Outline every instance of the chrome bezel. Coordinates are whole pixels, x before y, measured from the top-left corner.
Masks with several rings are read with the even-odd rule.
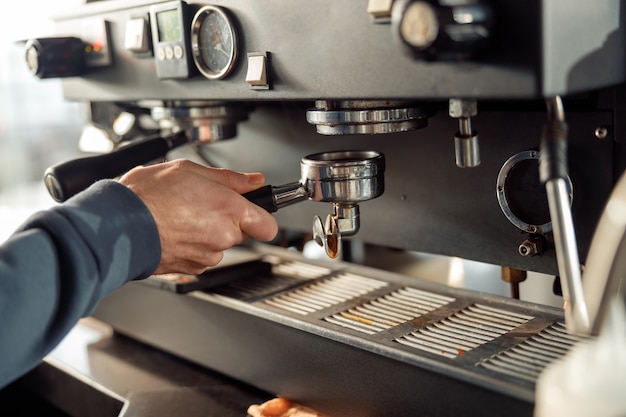
[[[215,80],[224,78],[230,74],[234,68],[238,55],[238,37],[234,22],[229,16],[225,9],[217,6],[207,5],[197,11],[193,18],[191,28],[191,44],[192,56],[195,64],[202,75],[209,79]],[[215,14],[225,21],[230,33],[233,45],[227,65],[217,71],[211,70],[201,56],[199,43],[200,29],[205,19],[211,14]]]
[[[540,152],[535,150],[531,150],[521,152],[510,157],[503,165],[500,170],[497,178],[496,191],[498,203],[505,217],[514,225],[522,231],[534,234],[544,234],[552,231],[552,221],[537,225],[528,223],[517,217],[512,211],[506,196],[506,184],[510,173],[514,167],[523,161],[528,160],[535,160],[539,161],[540,157]],[[565,181],[571,206],[573,199],[573,188],[569,176]]]

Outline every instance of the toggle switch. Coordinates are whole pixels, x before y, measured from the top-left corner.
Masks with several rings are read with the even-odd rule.
[[[246,81],[252,89],[269,89],[268,70],[268,53],[248,53],[248,67],[246,77]]]
[[[151,51],[149,39],[148,23],[145,17],[134,17],[126,21],[124,41],[124,48],[129,51],[136,54],[146,54]]]
[[[389,23],[391,20],[391,13],[393,4],[393,0],[369,0],[368,2],[367,11],[374,24],[375,23]]]

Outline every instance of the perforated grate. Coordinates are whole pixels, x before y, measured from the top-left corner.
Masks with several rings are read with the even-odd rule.
[[[282,263],[276,263],[272,265],[272,273],[270,276],[258,275],[233,280],[225,284],[209,289],[210,292],[241,300],[250,301],[268,296],[283,291],[301,284],[303,282],[322,277],[331,273],[331,269],[324,267],[309,264],[297,261],[289,261]]]
[[[387,282],[377,280],[350,273],[342,273],[338,275],[271,298],[265,301],[266,304],[303,315],[307,314],[342,303],[388,285]]]
[[[444,296],[412,288],[405,287],[366,303],[332,315],[323,319],[331,323],[368,334],[373,334],[411,320],[436,309],[451,302],[454,298]]]
[[[534,382],[545,367],[554,360],[564,355],[578,342],[585,339],[584,338],[569,334],[562,323],[556,323],[521,343],[481,362],[477,365],[502,374]]]
[[[287,276],[306,279],[313,279],[322,277],[322,276],[330,274],[331,269],[298,261],[288,261],[290,262],[281,263],[273,266],[272,271],[273,273]]]
[[[440,321],[396,339],[395,341],[404,345],[447,357],[454,358],[466,352],[509,332],[524,323],[532,319],[533,317],[478,304],[474,304]]]

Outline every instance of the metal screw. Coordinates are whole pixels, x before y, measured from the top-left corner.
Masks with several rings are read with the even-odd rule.
[[[543,252],[545,244],[544,238],[537,236],[533,236],[523,241],[518,248],[518,251],[521,256],[528,257],[532,257],[537,255]]]
[[[536,245],[535,245],[531,242],[527,240],[521,243],[518,249],[519,254],[525,257],[531,257],[537,254],[537,250]]]
[[[603,139],[607,137],[608,135],[608,131],[607,127],[603,126],[599,126],[601,127],[596,128],[594,133],[595,135],[598,139]]]

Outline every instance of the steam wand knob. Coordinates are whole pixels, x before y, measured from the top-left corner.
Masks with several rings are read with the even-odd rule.
[[[404,52],[415,59],[434,60],[445,60],[458,61],[472,59],[481,53],[489,46],[494,26],[494,12],[489,1],[483,0],[395,0],[391,10],[392,32]]]
[[[56,37],[54,38],[42,38],[29,40],[26,44],[26,50],[25,57],[28,68],[34,75],[40,78],[50,78],[80,76],[85,72],[86,65],[84,49],[85,45],[79,38],[71,37]]]

